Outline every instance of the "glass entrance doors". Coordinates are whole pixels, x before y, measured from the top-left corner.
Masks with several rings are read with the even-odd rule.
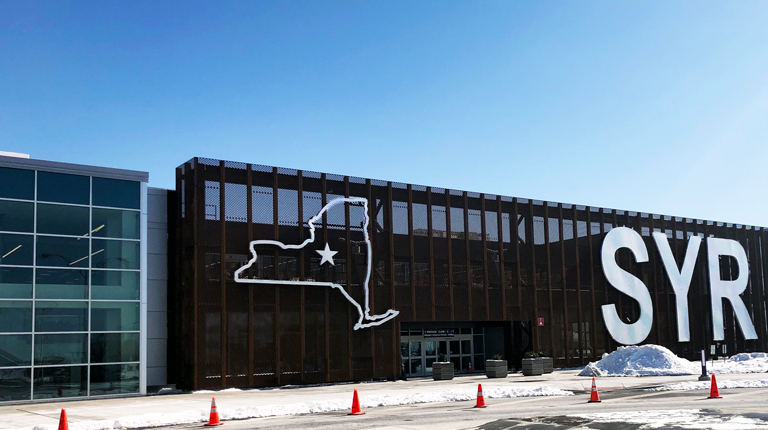
[[[430,337],[430,330],[403,330],[401,334],[401,354],[404,374],[409,377],[428,376],[432,375],[432,364],[444,355],[446,359],[454,364],[455,373],[467,373],[471,362],[473,370],[481,370],[484,366],[483,336],[482,328],[465,328],[463,329],[456,329],[452,336],[448,336],[437,338]]]

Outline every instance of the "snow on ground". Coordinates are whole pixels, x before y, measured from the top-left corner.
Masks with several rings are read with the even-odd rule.
[[[605,355],[597,362],[590,363],[580,372],[578,376],[658,376],[695,375],[701,373],[701,366],[699,361],[691,361],[678,357],[668,349],[662,346],[650,345],[621,347],[612,353]],[[708,362],[708,373],[722,374],[733,373],[757,373],[768,372],[768,354],[761,352],[755,353],[743,353],[735,355],[725,362],[720,361]]]
[[[385,380],[357,382],[355,381],[337,382],[310,384],[298,385],[288,385],[254,388],[233,388],[217,390],[200,390],[190,392],[193,394],[213,394],[225,392],[254,391],[259,391],[282,390],[318,387],[359,384],[379,384],[389,382]]]
[[[97,430],[141,428],[207,422],[209,415],[209,409],[197,409],[177,413],[151,414],[123,417],[111,420],[70,423],[70,430]],[[256,418],[275,416],[304,414],[347,410],[351,408],[352,399],[350,398],[279,405],[228,408],[219,406],[218,410],[222,420]],[[476,400],[477,390],[455,389],[437,392],[417,393],[402,395],[359,395],[362,409],[384,406],[394,406],[424,403]],[[484,398],[534,397],[539,396],[560,396],[573,395],[572,392],[545,386],[522,387],[503,386],[484,388]],[[54,430],[56,426],[36,426],[24,430]]]
[[[760,418],[726,414],[721,414],[711,411],[695,409],[687,410],[659,410],[628,412],[601,413],[581,415],[572,415],[570,416],[589,420],[594,423],[623,423],[639,425],[644,429],[672,428],[689,429],[734,429],[738,430],[749,429],[768,429],[768,422]],[[577,429],[591,428],[586,425]]]
[[[194,394],[212,394],[228,392],[238,392],[243,391],[242,389],[234,388],[228,388],[230,389],[214,390],[201,390],[191,392]]]
[[[731,373],[761,373],[768,372],[768,354],[760,351],[755,353],[741,353],[732,357],[724,363],[716,361],[711,366],[708,361],[708,369],[710,373],[722,374]]]
[[[690,375],[700,373],[701,366],[679,357],[666,348],[658,345],[642,345],[640,346],[624,346],[605,356],[597,362],[589,363],[578,376],[653,376]]]
[[[665,385],[657,387],[646,389],[646,391],[670,391],[693,390],[709,390],[711,387],[711,381],[704,381],[702,382],[685,382]],[[717,385],[719,389],[746,388],[768,388],[768,379],[764,379],[760,380],[739,380],[717,381]]]

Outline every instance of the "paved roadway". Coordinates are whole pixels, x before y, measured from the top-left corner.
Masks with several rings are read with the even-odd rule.
[[[504,422],[489,423],[510,418],[527,418],[622,410],[701,408],[717,407],[731,413],[760,412],[768,405],[767,389],[721,390],[724,400],[702,400],[709,393],[705,390],[657,393],[639,390],[650,386],[697,380],[695,376],[598,378],[598,382],[604,402],[597,404],[588,404],[585,389],[590,388],[591,378],[579,377],[576,370],[559,370],[552,374],[527,378],[516,372],[503,379],[489,379],[482,375],[460,376],[451,381],[434,381],[424,378],[393,382],[339,384],[335,385],[237,391],[203,392],[184,394],[80,401],[68,400],[45,403],[0,405],[0,430],[28,428],[38,425],[56,428],[61,408],[67,408],[70,424],[84,425],[93,420],[110,420],[154,414],[159,415],[196,413],[207,418],[211,397],[215,394],[220,411],[336,400],[351,406],[352,389],[357,388],[363,401],[369,396],[401,396],[432,394],[452,390],[475,391],[479,382],[487,390],[503,386],[526,387],[543,385],[581,393],[575,396],[536,398],[488,399],[489,409],[473,410],[473,402],[445,402],[407,406],[370,408],[365,416],[349,417],[340,412],[309,415],[265,418],[237,422],[229,420],[223,428],[295,428],[299,427],[346,428],[468,428],[489,425],[488,429],[504,429]],[[719,375],[717,381],[768,379],[767,373]],[[620,391],[605,390],[611,387],[627,387]],[[197,424],[179,428],[200,428]]]
[[[601,393],[602,403],[588,403],[589,396],[585,394],[565,397],[512,398],[487,400],[489,407],[484,409],[473,408],[474,402],[451,402],[375,408],[367,410],[365,416],[349,416],[344,412],[338,412],[264,418],[226,422],[226,429],[291,429],[302,428],[325,429],[349,429],[372,428],[384,430],[407,429],[477,429],[488,430],[529,429],[540,430],[574,428],[589,422],[568,416],[578,414],[679,409],[704,409],[709,416],[728,415],[753,415],[768,428],[768,389],[721,389],[722,399],[707,399],[708,390],[684,391],[650,392],[637,389],[627,389]],[[638,429],[640,425],[621,423],[589,423],[588,429]],[[200,424],[168,427],[174,429],[200,428]]]

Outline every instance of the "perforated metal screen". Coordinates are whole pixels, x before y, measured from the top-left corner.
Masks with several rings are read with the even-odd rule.
[[[616,302],[619,313],[631,321],[638,317],[637,303],[608,285],[603,278],[599,250],[605,233],[616,226],[628,226],[642,235],[652,260],[641,266],[620,252],[619,263],[648,285],[654,304],[654,326],[647,342],[665,345],[680,355],[695,358],[696,351],[709,347],[711,336],[708,280],[702,263],[697,266],[690,289],[692,341],[684,344],[676,341],[675,297],[660,262],[650,232],[666,232],[676,258],[681,261],[690,235],[725,237],[739,241],[749,254],[749,286],[743,296],[760,338],[745,342],[729,307],[724,318],[729,351],[766,350],[766,231],[761,228],[465,192],[198,158],[177,168],[175,264],[176,282],[172,289],[174,379],[185,389],[226,388],[397,378],[401,371],[399,348],[400,324],[412,322],[473,322],[493,325],[511,321],[534,322],[543,317],[546,325],[532,328],[532,349],[552,355],[560,367],[584,364],[617,347],[604,328],[599,306]],[[377,327],[352,330],[359,314],[335,289],[305,286],[234,283],[233,272],[249,261],[249,241],[266,238],[296,244],[309,237],[307,221],[331,200],[347,196],[367,198],[372,260],[369,303],[373,314],[392,308],[401,312],[395,319]],[[327,213],[317,225],[318,242],[335,249],[335,265],[322,264],[314,250],[261,249],[257,262],[249,267],[246,276],[267,279],[329,281],[341,285],[357,302],[364,303],[362,284],[366,269],[363,227],[366,219],[362,206],[347,204],[341,210]]]

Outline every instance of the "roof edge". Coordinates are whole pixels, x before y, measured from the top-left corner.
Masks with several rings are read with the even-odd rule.
[[[112,179],[127,180],[143,182],[148,182],[149,176],[148,172],[137,171],[104,167],[49,161],[45,160],[0,156],[0,167],[17,168],[22,169],[39,170],[58,173],[86,175]]]

